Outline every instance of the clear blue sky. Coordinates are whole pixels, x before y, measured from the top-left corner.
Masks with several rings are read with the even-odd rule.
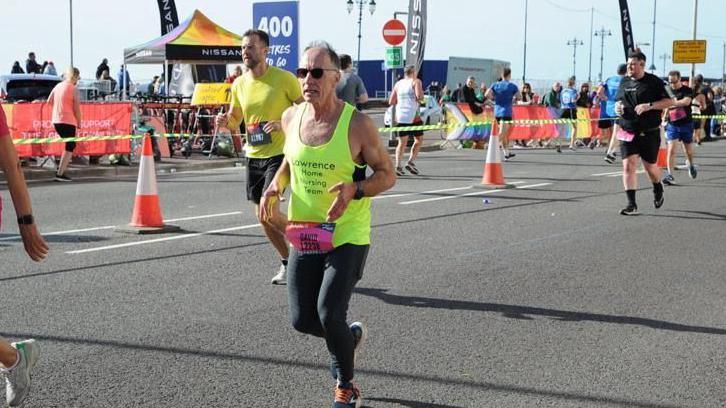
[[[609,28],[614,36],[605,38],[605,75],[611,74],[623,55],[618,16],[618,0],[529,0],[527,77],[535,79],[561,79],[572,73],[572,48],[566,45],[567,40],[576,37],[586,44],[577,48],[577,77],[587,79],[590,36],[590,7],[594,7],[594,29]],[[449,55],[511,60],[514,78],[522,77],[524,10],[525,0],[429,0],[429,28],[426,53],[427,59],[447,59]],[[160,34],[158,10],[155,0],[128,0],[120,1],[74,0],[74,40],[75,62],[86,79],[92,77],[100,60],[108,57],[114,76],[121,61],[123,48],[146,42]],[[19,60],[23,66],[29,50],[35,51],[40,61],[53,60],[60,71],[69,64],[69,0],[0,0],[2,4],[0,31],[0,72],[8,73],[14,60]],[[301,44],[317,39],[329,40],[338,51],[355,55],[357,42],[357,16],[347,14],[345,0],[300,0]],[[658,0],[655,48],[657,72],[663,72],[662,53],[671,54],[672,40],[691,38],[693,0]],[[697,65],[697,71],[711,77],[721,77],[725,34],[719,29],[726,17],[723,0],[700,0],[698,38],[708,40],[707,64]],[[229,30],[240,33],[252,26],[252,0],[176,0],[181,20],[198,8],[216,22]],[[363,20],[362,59],[382,59],[385,45],[381,36],[381,26],[397,11],[407,11],[408,0],[377,0],[378,8],[372,16],[365,10]],[[634,22],[636,42],[652,42],[653,0],[630,0],[630,7]],[[131,66],[132,79],[149,78],[162,69],[155,66]],[[599,72],[600,50],[599,37],[593,39],[591,78],[596,81]],[[688,65],[675,66],[668,60],[667,68],[689,72]],[[643,49],[650,60],[651,47],[646,45]]]

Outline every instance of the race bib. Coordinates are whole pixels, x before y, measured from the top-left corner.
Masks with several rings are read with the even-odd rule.
[[[675,121],[685,118],[687,115],[685,109],[681,107],[677,107],[679,108],[672,109],[668,111],[670,121],[674,122]]]
[[[255,146],[266,145],[272,142],[271,134],[264,131],[263,128],[267,123],[266,121],[253,124],[247,125],[247,141],[250,145]]]
[[[621,141],[627,142],[631,142],[634,138],[634,133],[628,131],[621,128],[619,128],[616,135],[617,139]]]
[[[286,227],[285,233],[286,237],[293,247],[299,252],[305,254],[321,254],[329,252],[334,249],[333,238],[335,227],[334,223],[295,222],[290,220]]]

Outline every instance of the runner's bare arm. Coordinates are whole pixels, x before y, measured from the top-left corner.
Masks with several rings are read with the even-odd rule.
[[[20,164],[17,158],[17,154],[13,144],[12,139],[9,135],[0,135],[0,168],[4,172],[17,216],[32,215],[32,209],[29,195]],[[27,224],[19,225],[20,234],[26,251],[30,258],[35,261],[41,261],[48,254],[48,246],[38,231],[36,225],[34,224]]]
[[[373,171],[373,175],[360,183],[364,197],[373,197],[391,188],[395,183],[396,179],[391,160],[386,150],[382,144],[375,124],[367,115],[356,112],[351,121],[349,137],[352,157],[359,163],[366,163]],[[328,191],[338,194],[327,213],[329,222],[333,222],[342,216],[357,190],[357,183],[338,183]]]
[[[76,89],[74,93],[74,113],[76,117],[77,121],[77,125],[80,130],[81,127],[81,120],[82,122],[80,103],[80,93],[78,89]]]
[[[285,189],[289,185],[290,179],[290,169],[287,160],[283,159],[282,163],[266,191],[262,195],[260,203],[260,211],[261,219],[266,220],[271,220],[278,219],[281,214],[279,207],[280,199]],[[294,105],[284,111],[280,122],[282,129],[285,134],[290,134],[290,126],[298,105]]]
[[[397,104],[397,85],[398,84],[394,85],[393,89],[389,98],[389,106]]]
[[[422,83],[420,79],[416,79],[414,85],[414,90],[415,96],[418,102],[422,102],[424,98],[423,88]]]
[[[485,94],[485,99],[490,100],[494,99],[494,94],[492,88],[488,88]]]
[[[635,108],[636,113],[639,115],[650,110],[663,110],[668,108],[673,105],[673,99],[666,97],[658,101],[650,103],[645,103],[637,105]]]

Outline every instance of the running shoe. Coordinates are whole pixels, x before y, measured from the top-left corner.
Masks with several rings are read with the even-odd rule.
[[[638,214],[638,210],[637,205],[632,204],[628,204],[628,206],[621,210],[620,213],[622,215],[636,215]]]
[[[419,170],[416,168],[414,163],[412,162],[408,162],[405,167],[407,171],[414,175],[418,175],[419,174]]]
[[[615,155],[611,154],[606,154],[604,161],[610,164],[613,164],[616,158]]]
[[[39,357],[40,350],[35,341],[31,339],[19,342],[12,343],[12,347],[18,350],[18,361],[12,369],[0,369],[0,373],[4,374],[6,383],[6,398],[7,404],[11,407],[20,406],[30,391],[31,385],[31,375]]]
[[[505,161],[507,161],[512,158],[516,156],[516,154],[510,152],[510,153],[505,155],[504,158]]]
[[[654,194],[654,206],[656,209],[661,208],[664,202],[664,196],[662,191]]]
[[[676,183],[674,178],[671,174],[667,174],[663,177],[662,182],[663,184],[668,185],[675,185]]]
[[[350,382],[345,384],[337,383],[334,392],[334,400],[331,408],[357,408],[361,407],[362,401],[360,390],[354,383]]]
[[[573,152],[577,150],[577,147],[573,146],[569,146],[569,150],[573,151]]]
[[[559,146],[560,145],[556,146],[556,152],[558,153],[562,153],[561,147]]]
[[[355,322],[350,325],[350,329],[352,334],[354,338],[354,362],[357,357],[366,339],[367,335],[367,329],[363,323],[359,322]]]
[[[287,268],[285,265],[281,265],[279,270],[277,274],[272,278],[271,283],[274,285],[286,285],[287,283]]]
[[[397,176],[401,176],[405,175],[405,172],[404,172],[402,167],[398,166],[396,168],[396,174]]]
[[[589,149],[593,150],[596,147],[597,143],[596,141],[591,141],[588,145]]]
[[[688,173],[691,179],[695,179],[697,176],[697,170],[695,166],[696,165],[691,164],[688,168]]]
[[[54,181],[61,182],[69,182],[73,180],[64,174],[63,175],[56,173],[54,180]]]

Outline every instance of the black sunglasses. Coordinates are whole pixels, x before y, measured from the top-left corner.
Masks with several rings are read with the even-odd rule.
[[[315,68],[311,69],[303,68],[299,68],[295,71],[298,78],[303,79],[307,77],[309,72],[314,79],[319,79],[323,77],[324,71],[338,71],[337,69]]]

